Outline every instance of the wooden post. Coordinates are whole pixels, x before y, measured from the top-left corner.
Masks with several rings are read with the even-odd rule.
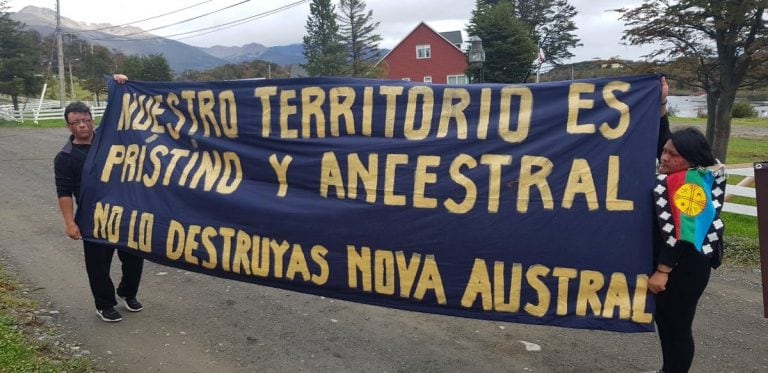
[[[768,161],[754,163],[755,186],[756,196],[759,243],[760,251],[763,298],[764,313],[764,317],[768,319]]]

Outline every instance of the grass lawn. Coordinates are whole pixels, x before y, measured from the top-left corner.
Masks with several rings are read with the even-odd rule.
[[[17,372],[21,373],[30,372],[88,372],[93,371],[92,363],[87,358],[72,358],[64,356],[49,343],[32,338],[32,329],[36,327],[34,318],[30,320],[27,315],[31,315],[37,308],[34,302],[23,296],[17,283],[4,273],[0,266],[0,372]],[[36,326],[41,329],[46,326]]]
[[[760,162],[768,160],[768,142],[764,139],[756,139],[737,137],[733,137],[729,140],[728,147],[728,164],[734,164]]]
[[[59,120],[51,120],[39,121],[39,124],[35,124],[31,121],[26,121],[22,123],[11,121],[0,120],[0,127],[5,128],[66,128],[66,123],[63,118]],[[100,120],[100,117],[95,120]]]
[[[768,118],[732,118],[731,123],[732,126],[760,127],[768,128]],[[670,122],[675,124],[686,125],[698,125],[705,126],[707,122],[707,118],[692,118],[674,117],[670,117]]]

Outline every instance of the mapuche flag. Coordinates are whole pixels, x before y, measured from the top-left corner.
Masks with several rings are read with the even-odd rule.
[[[725,176],[722,167],[715,170],[703,168],[694,168],[667,175],[661,174],[657,176],[657,184],[654,190],[656,198],[656,210],[662,235],[667,245],[674,247],[678,241],[685,241],[690,243],[700,252],[710,257],[717,251],[721,249],[724,226],[719,217],[722,208],[725,188]]]

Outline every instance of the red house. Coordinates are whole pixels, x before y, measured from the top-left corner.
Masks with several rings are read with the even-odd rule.
[[[467,58],[460,48],[461,42],[461,32],[453,32],[440,34],[422,22],[412,31],[383,58],[377,65],[385,70],[385,76],[389,79],[440,84],[465,84],[469,82],[465,74],[467,67]],[[458,34],[458,40],[449,40],[446,36],[454,39]]]

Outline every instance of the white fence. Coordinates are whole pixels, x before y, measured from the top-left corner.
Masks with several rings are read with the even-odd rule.
[[[56,120],[63,119],[64,108],[61,108],[61,101],[47,99],[41,100],[37,98],[19,96],[18,99],[20,110],[15,110],[11,103],[11,97],[0,93],[0,119],[21,122],[33,121],[36,124],[43,120]],[[82,101],[91,108],[93,118],[102,116],[105,108],[106,101],[101,102],[97,107],[96,102],[86,101]],[[71,102],[64,102],[65,107]]]
[[[51,108],[42,106],[40,110],[37,109],[37,106],[31,107],[27,105],[26,109],[19,110],[15,110],[7,105],[0,106],[0,119],[21,122],[33,121],[37,125],[39,121],[48,120],[54,120],[63,119],[64,109],[58,107],[60,103],[56,102],[56,107]],[[91,111],[94,118],[102,116],[105,108],[105,106],[91,106]]]
[[[757,217],[757,207],[755,206],[744,205],[730,202],[725,202],[722,211],[727,212]],[[730,184],[726,186],[726,193],[731,195],[745,197],[755,199],[756,197],[756,192],[754,187],[734,185]],[[733,168],[726,171],[728,175],[754,176],[754,168]]]

